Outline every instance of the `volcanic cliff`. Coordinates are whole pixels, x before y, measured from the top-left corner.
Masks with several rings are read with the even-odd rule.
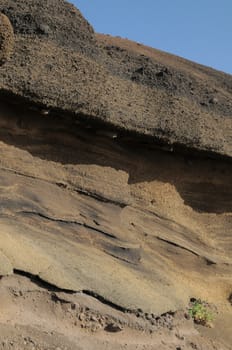
[[[144,331],[157,338],[157,329],[165,328],[167,343],[157,343],[157,349],[211,349],[229,349],[232,342],[229,327],[231,321],[232,281],[232,76],[128,40],[97,34],[74,6],[62,0],[0,0],[0,262],[1,288],[3,297],[0,304],[4,311],[0,316],[2,334],[7,334],[6,324],[24,326],[34,313],[31,323],[37,331],[42,322],[35,305],[44,293],[54,323],[54,305],[70,305],[70,310],[62,309],[62,316],[75,334],[80,321],[83,327],[92,329],[101,349],[117,349],[125,343],[118,344],[115,339],[103,344],[98,334],[103,331],[116,332],[126,329],[137,333],[137,349],[154,349],[145,337],[142,341]],[[178,313],[185,312],[191,300],[204,300],[217,310],[220,335],[214,342],[211,338],[218,332],[208,330],[203,341],[190,320],[182,321]],[[175,322],[187,322],[190,331],[176,337]],[[66,345],[67,349],[79,349],[72,337],[75,345]],[[22,307],[16,318],[17,303]],[[28,290],[38,294],[32,299]],[[27,342],[20,348],[31,349]],[[56,310],[56,323],[60,316]],[[127,349],[134,348],[129,342]],[[71,337],[70,330],[64,334]],[[83,348],[92,348],[84,343]],[[42,313],[46,319],[46,309]]]

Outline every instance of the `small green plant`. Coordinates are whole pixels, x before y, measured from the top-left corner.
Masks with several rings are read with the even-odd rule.
[[[207,326],[211,326],[212,321],[214,320],[214,315],[213,313],[210,309],[209,305],[206,304],[208,303],[203,302],[199,299],[194,301],[193,301],[189,309],[189,315],[191,316],[195,323]]]

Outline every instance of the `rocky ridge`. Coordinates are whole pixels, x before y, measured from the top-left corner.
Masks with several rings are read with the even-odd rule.
[[[118,129],[123,133],[135,133],[154,143],[167,143],[176,148],[189,148],[217,155],[230,156],[232,151],[231,128],[231,114],[232,110],[231,93],[232,80],[231,76],[157,51],[119,40],[100,36],[95,36],[92,28],[75,7],[61,0],[43,1],[42,9],[40,1],[9,1],[1,1],[0,11],[8,16],[14,26],[15,36],[15,49],[11,59],[1,70],[0,88],[3,94],[12,93],[25,99],[30,103],[35,103],[53,110],[59,109],[68,112],[76,120],[86,119]]]

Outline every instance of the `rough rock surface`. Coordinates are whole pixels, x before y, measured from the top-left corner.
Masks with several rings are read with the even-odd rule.
[[[232,104],[231,98],[232,84],[232,76],[163,53],[126,42],[105,37],[94,37],[93,29],[83,18],[78,10],[62,0],[43,0],[43,7],[40,0],[25,0],[21,1],[1,0],[0,11],[8,15],[14,27],[16,36],[15,51],[11,61],[0,70],[0,92],[12,93],[25,98],[32,103],[36,103],[47,106],[51,109],[60,109],[68,111],[77,120],[89,118],[98,122],[103,122],[124,132],[134,132],[149,139],[152,143],[157,142],[168,143],[176,148],[191,148],[225,156],[232,156],[232,128],[231,124]]]
[[[12,53],[14,45],[14,33],[13,28],[8,18],[8,17],[1,13],[0,14],[0,65],[4,64],[10,57]]]
[[[36,311],[42,304],[40,296],[60,321],[59,332],[82,348],[92,349],[73,337],[77,320],[117,333],[125,322],[140,341],[137,349],[152,349],[157,332],[149,343],[141,334],[157,331],[157,319],[169,328],[155,344],[160,349],[228,349],[231,342],[227,325],[231,323],[232,267],[232,183],[231,142],[232,80],[231,76],[126,40],[95,34],[91,27],[73,6],[63,1],[23,1],[0,0],[0,11],[8,16],[14,28],[15,42],[13,55],[0,68],[0,275],[5,276],[0,283],[5,300],[2,305],[17,305],[3,313],[0,322],[9,324],[0,327],[2,334],[8,334],[17,323],[22,327],[31,323],[38,349],[45,349],[37,325],[42,323],[45,328],[55,320],[50,315],[46,321]],[[180,335],[175,324],[171,330],[169,321],[178,310],[186,310],[191,298],[199,298],[215,305],[218,309],[217,332],[205,334],[193,343],[194,328],[188,324],[189,334]],[[94,299],[96,303],[106,305],[117,314],[105,316],[106,309],[99,311],[101,322],[88,310],[75,314],[67,297],[78,293]],[[126,346],[126,334],[121,343],[113,343],[112,338],[101,341],[101,334],[97,336],[99,349],[135,348],[133,342]],[[25,300],[29,300],[33,311],[14,319],[13,314],[22,315],[26,306]],[[134,318],[144,315],[150,326],[143,324],[137,327]],[[12,347],[19,343],[21,329],[16,329]],[[21,287],[28,284],[28,278],[36,279],[36,286]],[[62,349],[77,348],[65,340]],[[64,294],[61,303],[51,291]],[[27,338],[24,345],[25,349],[35,346]],[[88,307],[90,299],[74,302]],[[38,286],[41,282],[48,292],[43,294]],[[61,328],[61,314],[65,314],[65,326]],[[29,297],[31,289],[35,291],[34,299]],[[127,312],[134,319],[125,321]],[[58,345],[52,342],[49,347],[54,350]],[[60,305],[69,304],[71,311]],[[165,337],[170,340],[163,344]]]
[[[95,38],[93,29],[85,19],[81,15],[79,10],[72,5],[62,0],[57,0],[41,1],[37,0],[17,1],[13,0],[5,1],[1,0],[0,7],[0,11],[8,17],[13,26],[16,36],[21,36],[33,38],[37,37],[45,41],[47,40],[52,41],[59,46],[82,52],[84,54],[89,54],[94,52]]]

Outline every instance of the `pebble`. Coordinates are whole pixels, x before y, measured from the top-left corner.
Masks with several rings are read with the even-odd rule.
[[[122,327],[121,327],[118,325],[113,323],[109,323],[111,324],[108,324],[105,328],[106,331],[111,332],[116,332],[114,333],[122,331]]]

